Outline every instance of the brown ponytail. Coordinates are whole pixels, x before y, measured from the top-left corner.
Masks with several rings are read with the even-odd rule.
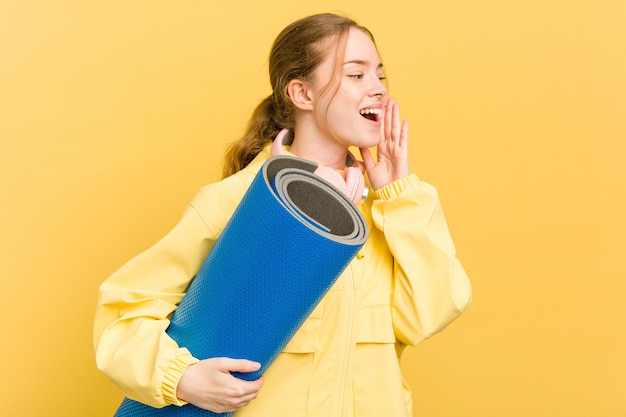
[[[295,110],[286,90],[289,82],[294,79],[306,81],[325,58],[328,47],[323,41],[331,37],[336,37],[338,42],[346,39],[350,28],[355,27],[362,29],[371,37],[371,33],[352,20],[338,15],[326,13],[309,16],[294,22],[286,27],[275,40],[270,53],[269,62],[269,75],[273,93],[262,101],[252,114],[243,137],[230,145],[226,152],[222,176],[227,177],[246,167],[267,144],[284,128],[294,129],[295,120],[294,116]]]
[[[274,112],[274,100],[272,95],[263,100],[257,107],[253,113],[248,123],[244,136],[240,139],[229,146],[226,153],[222,176],[224,178],[244,168],[251,162],[267,143],[271,142],[275,136],[283,129],[272,120],[272,115]]]

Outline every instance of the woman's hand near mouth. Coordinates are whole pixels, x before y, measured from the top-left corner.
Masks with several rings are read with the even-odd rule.
[[[400,113],[399,106],[392,97],[385,104],[381,130],[381,139],[377,146],[377,162],[368,148],[359,148],[363,162],[363,166],[367,173],[371,184],[375,190],[379,189],[392,182],[405,177],[410,174],[408,159],[408,121],[400,121]]]

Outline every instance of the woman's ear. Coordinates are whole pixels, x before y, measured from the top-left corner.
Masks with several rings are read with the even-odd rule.
[[[311,96],[311,92],[307,83],[297,79],[293,79],[288,83],[287,88],[287,92],[289,96],[295,107],[301,110],[313,110],[313,101]]]

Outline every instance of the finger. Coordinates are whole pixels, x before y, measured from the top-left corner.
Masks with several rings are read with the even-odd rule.
[[[253,372],[259,370],[261,366],[261,364],[257,362],[251,361],[244,359],[240,359],[222,358],[220,365],[221,365],[221,370],[227,372],[244,372],[242,373]]]
[[[393,117],[393,109],[394,99],[390,97],[386,105],[385,109],[384,122],[384,139],[387,140],[390,138],[391,134],[392,123]]]
[[[355,167],[359,169],[362,173],[365,173],[366,169],[365,163],[362,161],[355,161],[353,165],[353,167]]]
[[[249,401],[257,397],[258,394],[264,383],[264,379],[265,378],[261,377],[256,380],[252,381],[245,381],[246,388],[245,386],[246,394],[241,398]]]
[[[259,390],[231,399],[228,404],[230,409],[226,411],[234,411],[237,409],[247,405],[251,402],[258,397]]]
[[[256,397],[264,382],[263,376],[253,381],[248,381],[244,380],[231,376],[233,379],[229,384],[230,387],[228,393],[227,393],[230,398],[236,399],[240,401],[248,400],[248,401]]]
[[[365,169],[368,170],[375,165],[375,162],[373,157],[369,148],[359,148],[359,151],[361,155]]]
[[[404,120],[402,124],[402,128],[400,137],[400,141],[399,146],[402,148],[406,148],[408,145],[408,120]]]
[[[393,112],[392,128],[391,137],[394,142],[398,141],[400,138],[401,128],[399,104],[395,103],[394,102],[392,114]]]

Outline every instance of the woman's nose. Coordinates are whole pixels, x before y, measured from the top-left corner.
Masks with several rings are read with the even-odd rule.
[[[372,96],[377,96],[384,97],[386,96],[388,91],[386,86],[383,81],[377,77],[374,85],[372,86],[371,93]]]

